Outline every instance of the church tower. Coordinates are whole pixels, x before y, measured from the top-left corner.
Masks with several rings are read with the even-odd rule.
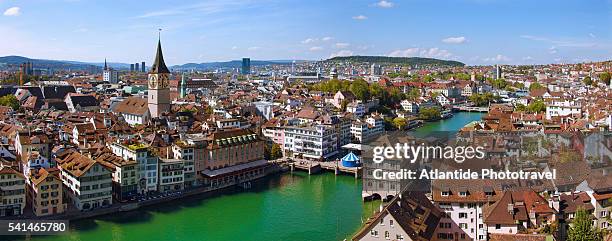
[[[170,111],[170,103],[169,76],[170,72],[167,67],[164,61],[162,51],[161,45],[161,41],[159,39],[157,48],[156,57],[148,75],[148,107],[152,118],[160,117],[164,113]]]

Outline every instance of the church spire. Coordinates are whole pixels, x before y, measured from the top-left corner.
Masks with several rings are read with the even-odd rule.
[[[159,36],[157,48],[156,57],[151,68],[151,73],[155,74],[162,73],[170,73],[164,61],[163,56],[161,45],[161,39]]]
[[[105,57],[104,68],[104,70],[108,70],[107,61]]]

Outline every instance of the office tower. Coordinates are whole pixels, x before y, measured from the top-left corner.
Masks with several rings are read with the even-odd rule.
[[[139,63],[135,63],[135,71],[138,72],[140,71],[140,64]]]
[[[145,62],[143,62],[145,61],[141,62],[141,72],[146,72]]]
[[[251,72],[251,67],[250,58],[243,58],[242,61],[242,74],[245,75],[250,74]]]
[[[134,64],[130,64],[130,72],[133,72],[134,70]]]

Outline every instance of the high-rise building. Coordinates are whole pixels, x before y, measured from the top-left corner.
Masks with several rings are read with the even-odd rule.
[[[105,58],[105,62],[103,72],[103,81],[104,81],[115,84],[116,83],[118,83],[118,72],[115,71],[107,65],[107,62]]]
[[[500,65],[496,65],[495,68],[495,79],[501,79],[502,77],[502,69]]]
[[[141,72],[144,72],[142,73],[146,72],[146,66],[144,61],[142,62],[141,63]]]
[[[134,64],[130,64],[130,72],[133,72],[134,70]]]
[[[381,65],[378,65],[374,63],[371,65],[371,69],[370,74],[373,75],[377,76],[378,75],[382,75],[382,69]]]
[[[250,58],[243,58],[242,61],[242,74],[245,75],[250,74],[251,72],[251,67]]]
[[[140,71],[140,64],[139,63],[135,63],[135,71],[138,72]]]
[[[164,61],[163,56],[161,45],[161,40],[158,40],[158,44],[157,48],[156,57],[152,66],[150,70],[148,80],[149,80],[148,87],[148,107],[152,118],[160,117],[163,113],[170,111],[170,99],[169,80],[169,76],[170,72],[166,65]]]

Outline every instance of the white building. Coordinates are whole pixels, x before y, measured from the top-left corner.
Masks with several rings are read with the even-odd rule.
[[[118,143],[112,143],[108,146],[114,154],[127,160],[136,160],[138,164],[138,187],[139,193],[143,193],[151,191],[157,191],[158,183],[158,160],[159,158],[151,153],[146,145],[137,143],[129,145],[125,145]]]
[[[25,177],[20,173],[8,167],[0,167],[0,217],[9,216],[15,216],[23,214],[26,202],[26,190]]]
[[[75,151],[69,154],[61,160],[59,167],[63,184],[67,187],[67,193],[70,200],[75,207],[80,210],[89,210],[112,205],[112,170],[108,169],[99,163]]]
[[[338,153],[337,144],[337,133],[333,127],[331,126],[310,123],[299,126],[288,126],[284,127],[285,133],[284,148],[286,152],[289,151],[293,154],[293,157],[298,157],[317,160],[332,157]]]
[[[402,107],[406,112],[413,113],[418,113],[419,107],[417,103],[412,101],[406,100],[402,100],[400,103]]]

